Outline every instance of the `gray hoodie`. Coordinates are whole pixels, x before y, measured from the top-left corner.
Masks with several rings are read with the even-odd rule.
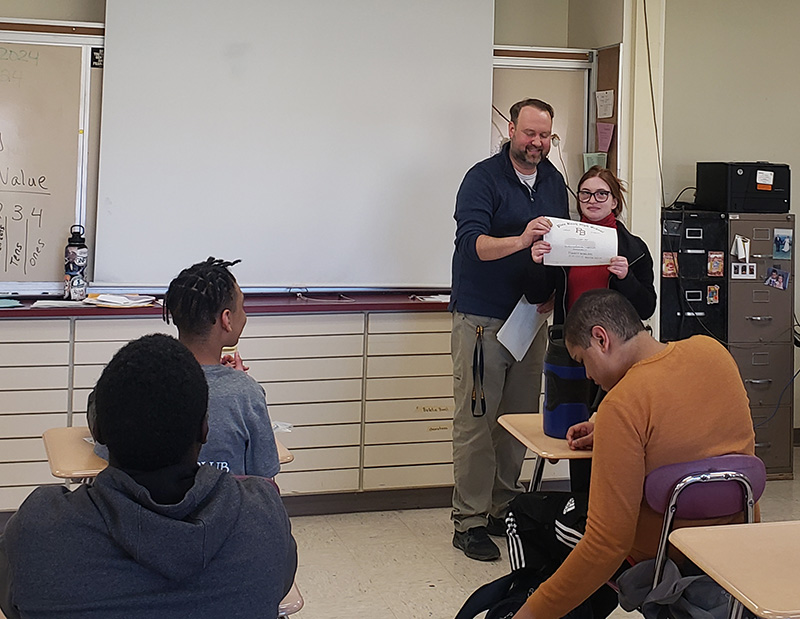
[[[99,474],[92,486],[84,485],[72,492],[61,486],[42,487],[33,492],[9,521],[0,542],[0,606],[9,619],[19,617],[35,619],[150,618],[262,618],[277,616],[277,606],[292,585],[297,564],[296,547],[290,531],[289,521],[276,488],[269,481],[254,477],[241,480],[210,467],[199,467],[194,483],[181,502],[169,506],[155,503],[146,489],[121,470],[110,467]]]

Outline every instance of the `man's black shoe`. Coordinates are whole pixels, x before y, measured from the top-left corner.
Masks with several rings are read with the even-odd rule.
[[[467,557],[481,561],[492,561],[500,558],[500,550],[489,537],[486,527],[474,527],[465,532],[455,531],[453,539],[453,545],[464,552]]]
[[[507,527],[505,518],[498,518],[490,515],[488,518],[488,522],[486,528],[489,535],[497,537],[505,537],[507,533]]]

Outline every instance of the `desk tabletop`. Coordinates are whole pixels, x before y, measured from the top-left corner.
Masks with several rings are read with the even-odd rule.
[[[107,467],[107,462],[93,453],[93,443],[88,441],[91,437],[88,427],[59,427],[46,430],[43,434],[43,438],[51,472],[54,477],[65,479],[81,479],[94,477],[101,471]]]
[[[95,454],[93,450],[93,442],[90,441],[91,435],[88,427],[61,427],[49,429],[42,433],[51,473],[54,477],[65,479],[84,479],[94,477],[107,466],[107,462]],[[280,464],[286,464],[293,461],[294,456],[281,442],[276,439],[279,460]]]
[[[532,451],[543,458],[552,459],[590,459],[592,455],[592,450],[573,450],[569,448],[566,440],[554,438],[546,435],[543,429],[543,415],[536,413],[517,413],[502,415],[498,421],[505,428],[517,439]]]
[[[769,619],[787,619],[800,617],[800,589],[797,584],[800,573],[800,521],[777,522],[680,528],[670,534],[670,542],[758,617]]]
[[[280,464],[286,464],[291,462],[295,459],[293,455],[276,437],[276,441],[275,439]]]

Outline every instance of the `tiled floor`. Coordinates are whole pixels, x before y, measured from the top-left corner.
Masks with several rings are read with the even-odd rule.
[[[506,573],[509,569],[506,550],[501,543],[502,559],[489,564],[470,560],[452,546],[452,530],[448,509],[427,509],[326,516],[297,517],[292,519],[294,533],[299,549],[299,566],[296,580],[305,599],[305,608],[293,616],[299,619],[368,619],[452,619],[469,594],[479,586]],[[800,478],[793,481],[770,481],[761,502],[762,519],[768,521],[800,519]],[[641,615],[618,610],[611,616],[615,619]]]

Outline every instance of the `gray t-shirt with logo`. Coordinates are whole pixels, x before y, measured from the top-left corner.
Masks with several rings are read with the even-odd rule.
[[[209,430],[207,443],[202,446],[198,460],[200,465],[209,465],[234,474],[273,477],[278,473],[280,468],[272,425],[268,412],[265,393],[262,387],[245,372],[221,365],[202,365],[209,387]]]

